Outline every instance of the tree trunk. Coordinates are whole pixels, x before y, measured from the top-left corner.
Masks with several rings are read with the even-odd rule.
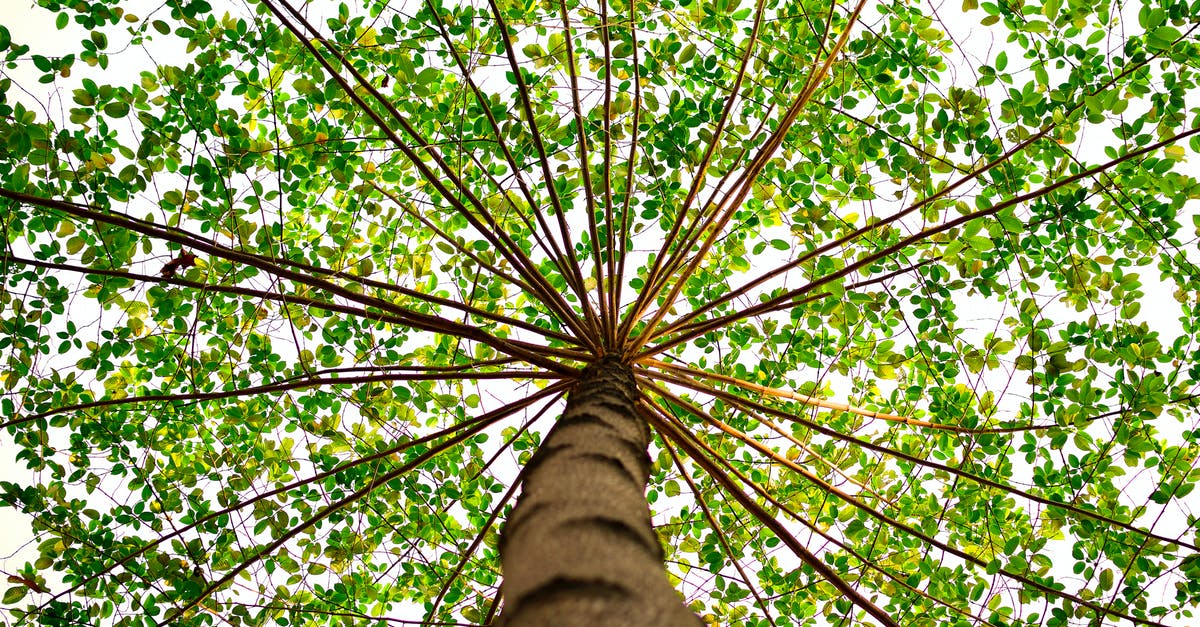
[[[503,529],[500,546],[505,606],[498,623],[502,627],[590,627],[597,626],[696,627],[704,623],[683,604],[665,574],[662,548],[652,527],[645,492],[649,471],[649,427],[635,413],[636,387],[631,369],[614,358],[605,358],[587,368],[569,396],[566,409],[526,467],[522,494]]]

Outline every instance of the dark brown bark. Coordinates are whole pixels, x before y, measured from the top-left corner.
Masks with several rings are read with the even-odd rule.
[[[629,627],[696,627],[704,623],[686,607],[671,585],[664,570],[662,548],[652,527],[645,491],[650,468],[648,426],[635,412],[636,386],[631,369],[614,358],[605,358],[587,368],[570,394],[565,411],[525,469],[523,492],[502,533],[500,548],[504,576],[503,591],[506,606],[497,623],[503,627],[591,627],[619,625]]]

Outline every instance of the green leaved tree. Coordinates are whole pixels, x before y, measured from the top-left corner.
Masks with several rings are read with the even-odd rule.
[[[26,17],[57,25],[59,38],[35,37],[24,17],[0,26],[0,428],[0,450],[25,470],[0,480],[0,503],[28,519],[35,540],[4,562],[3,612],[11,625],[829,625],[947,626],[1190,625],[1200,598],[1196,484],[1200,477],[1200,212],[1199,5],[1180,0],[935,2],[772,0],[316,0],[37,1]]]

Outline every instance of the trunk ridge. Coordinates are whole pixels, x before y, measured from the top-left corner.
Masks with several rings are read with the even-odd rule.
[[[500,627],[640,627],[697,627],[704,623],[685,606],[666,576],[662,548],[652,527],[645,491],[650,469],[650,428],[635,412],[637,389],[631,368],[614,356],[606,356],[587,367],[571,392],[563,414],[525,468],[522,493],[501,534],[500,553],[504,575],[503,590],[506,605],[497,623]]]

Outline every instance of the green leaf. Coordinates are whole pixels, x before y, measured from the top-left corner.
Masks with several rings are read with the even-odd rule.
[[[426,68],[416,75],[416,82],[422,85],[429,85],[435,82],[439,78],[439,74],[434,68]]]
[[[14,586],[7,589],[1,602],[5,605],[13,605],[21,601],[25,596],[28,589],[23,586]]]
[[[686,64],[693,59],[697,51],[695,44],[688,44],[681,49],[676,61],[681,66]]]
[[[1182,33],[1176,28],[1165,24],[1154,29],[1147,34],[1147,45],[1152,50],[1162,50],[1169,49],[1178,40],[1182,37]]]
[[[102,110],[107,115],[114,118],[123,118],[128,114],[130,109],[128,104],[120,101],[111,102],[103,106]]]
[[[1042,9],[1042,13],[1052,24],[1056,21],[1062,5],[1062,0],[1045,0]]]

